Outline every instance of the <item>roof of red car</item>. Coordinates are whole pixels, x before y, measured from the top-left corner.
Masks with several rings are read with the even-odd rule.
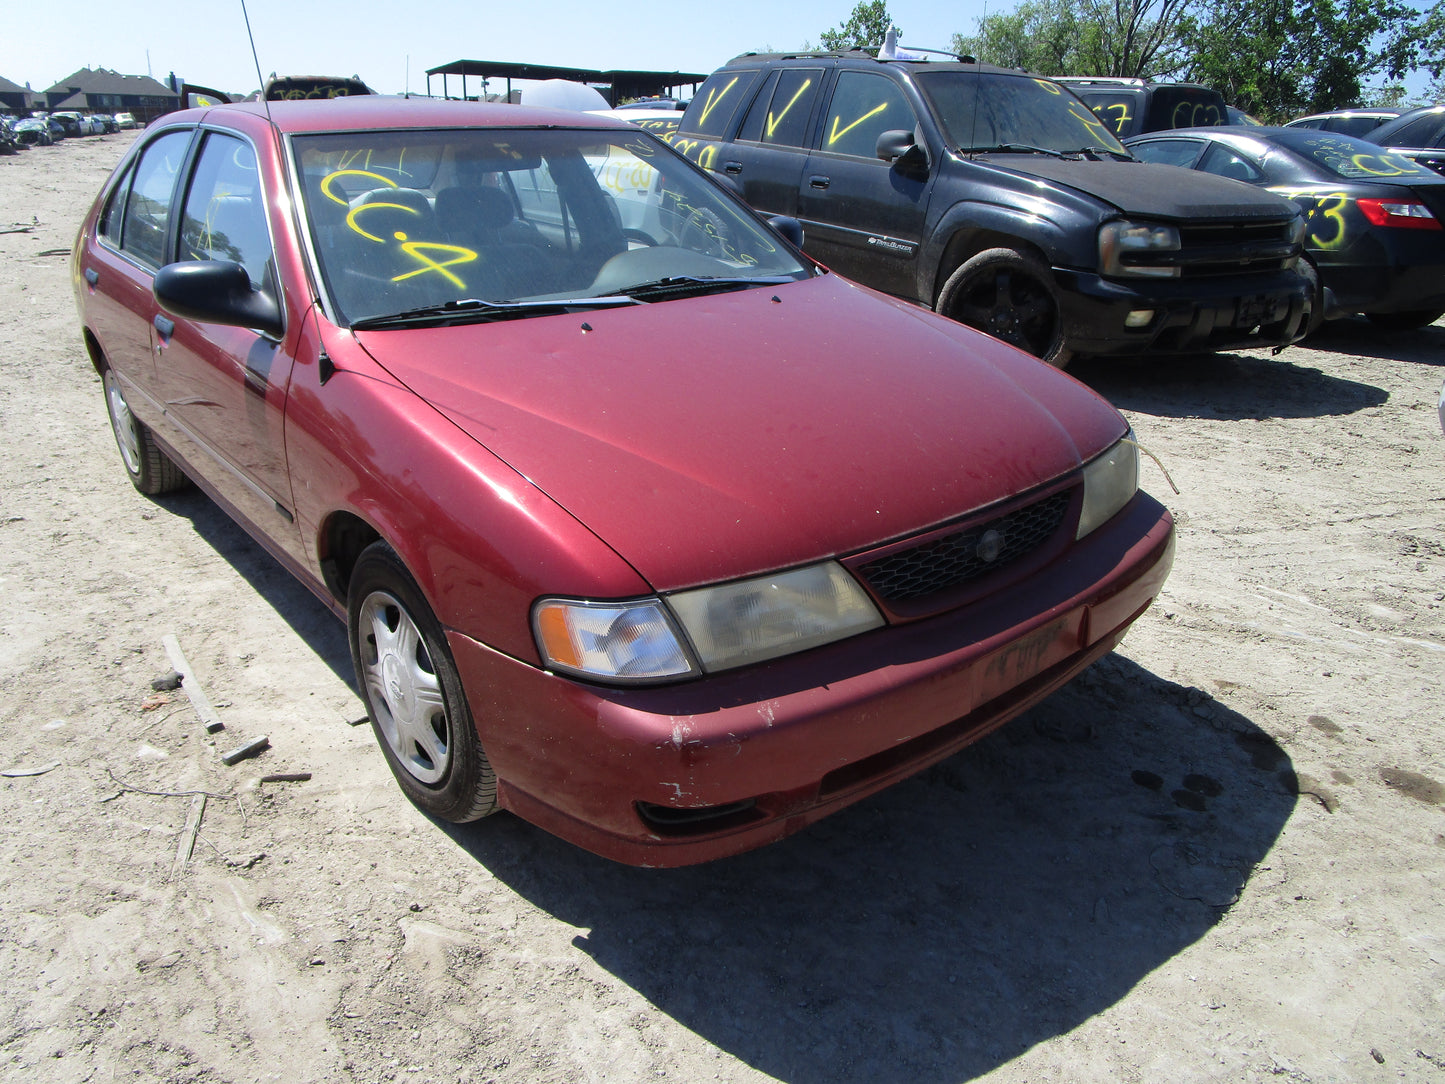
[[[218,121],[223,114],[238,111],[269,117],[278,129],[286,133],[320,132],[341,130],[398,128],[555,126],[609,128],[634,127],[624,121],[573,111],[530,107],[501,103],[481,103],[418,97],[370,95],[321,100],[301,100],[264,103],[251,101],[186,112],[207,113]],[[167,121],[189,119],[183,112],[167,116]]]

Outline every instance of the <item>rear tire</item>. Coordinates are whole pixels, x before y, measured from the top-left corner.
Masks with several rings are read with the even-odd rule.
[[[939,295],[935,310],[941,314],[982,331],[1026,351],[1055,367],[1064,368],[1073,354],[1065,343],[1059,293],[1049,270],[1038,261],[1011,249],[997,248],[982,251],[963,263],[949,276]]]
[[[123,464],[134,487],[142,494],[153,496],[186,488],[191,485],[190,479],[160,448],[150,431],[130,410],[118,377],[112,368],[106,367],[102,377],[108,414]]]
[[[1414,330],[1428,326],[1436,322],[1445,312],[1440,310],[1414,310],[1410,311],[1387,313],[1365,313],[1366,317],[1377,326],[1389,330]]]
[[[440,624],[398,555],[382,541],[364,549],[351,575],[348,592],[348,634],[357,680],[375,734],[389,767],[406,796],[423,811],[450,822],[464,823],[485,817],[497,808],[497,780],[477,735],[462,685]]]

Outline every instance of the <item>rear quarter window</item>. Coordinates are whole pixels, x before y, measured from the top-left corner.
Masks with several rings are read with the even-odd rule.
[[[695,95],[683,117],[680,130],[713,138],[724,138],[731,132],[734,119],[741,108],[749,102],[760,77],[760,71],[724,69],[715,73],[706,80]]]

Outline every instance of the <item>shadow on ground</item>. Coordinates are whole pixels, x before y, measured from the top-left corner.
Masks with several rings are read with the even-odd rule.
[[[1309,366],[1309,350],[1295,346],[1278,355],[1227,353],[1168,358],[1128,359],[1083,359],[1070,366],[1069,372],[1121,409],[1160,417],[1225,419],[1300,418],[1349,415],[1387,402],[1388,392],[1376,386],[1331,376]],[[1336,349],[1321,341],[1321,348]]]
[[[444,831],[488,870],[542,910],[585,930],[574,944],[676,1021],[760,1071],[791,1084],[835,1084],[846,1081],[957,1082],[987,1072],[1115,1004],[1141,979],[1207,933],[1248,883],[1279,883],[1265,858],[1296,803],[1296,784],[1285,753],[1259,728],[1202,693],[1163,680],[1114,654],[1060,693],[991,737],[927,772],[781,843],[737,858],[677,871],[634,870],[597,859],[507,816]]]
[[[1304,346],[1386,361],[1399,361],[1434,366],[1445,366],[1445,327],[1438,324],[1412,330],[1384,330],[1361,316],[1326,322]]]
[[[210,498],[198,489],[187,490],[155,499],[169,513],[189,519],[197,534],[237,571],[337,676],[354,688],[355,680],[344,623]]]

